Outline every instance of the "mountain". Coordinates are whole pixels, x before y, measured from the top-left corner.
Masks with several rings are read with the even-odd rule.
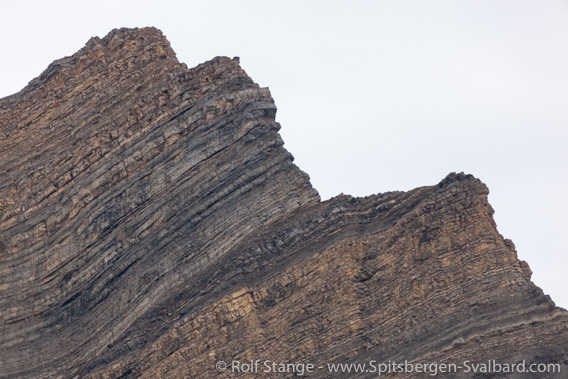
[[[0,377],[82,378],[289,377],[312,364],[308,377],[378,377],[371,365],[381,362],[461,366],[452,377],[565,378],[568,372],[568,314],[531,282],[529,264],[518,260],[513,242],[498,234],[484,183],[470,175],[451,173],[437,185],[358,198],[342,195],[324,202],[283,146],[271,92],[255,84],[240,67],[238,58],[218,57],[191,69],[179,63],[166,38],[155,28],[112,30],[105,38],[93,38],[76,54],[56,61],[18,93],[0,101]],[[511,363],[562,370],[540,374],[477,372],[492,360],[503,365]],[[335,373],[328,364],[366,363],[366,373]],[[426,377],[415,370],[397,377]],[[267,374],[267,361],[275,371]]]

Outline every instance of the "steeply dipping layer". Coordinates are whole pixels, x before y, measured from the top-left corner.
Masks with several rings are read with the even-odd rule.
[[[295,166],[278,133],[274,103],[267,89],[259,88],[240,67],[237,59],[217,58],[190,70],[178,62],[165,37],[156,28],[115,30],[103,39],[93,38],[77,54],[57,61],[19,93],[0,100],[0,293],[0,377],[38,376],[43,377],[118,377],[122,375],[153,377],[217,377],[216,360],[249,359],[315,363],[399,359],[435,361],[490,360],[566,361],[568,317],[532,284],[527,264],[517,260],[512,242],[503,239],[495,228],[485,186],[473,177],[452,173],[437,186],[360,198],[341,196],[322,203],[307,176]]]

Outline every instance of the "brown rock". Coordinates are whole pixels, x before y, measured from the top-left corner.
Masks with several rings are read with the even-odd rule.
[[[226,377],[291,377],[292,373],[231,374],[231,362],[264,361],[316,365],[311,377],[350,377],[354,374],[332,374],[325,368],[328,363],[400,362],[457,364],[489,361],[558,364],[563,372],[538,376],[564,378],[568,370],[568,312],[559,308],[531,282],[528,264],[517,259],[514,245],[497,233],[485,186],[471,175],[451,174],[435,186],[358,198],[342,195],[323,203],[284,147],[275,118],[276,108],[268,90],[257,86],[240,67],[237,59],[219,57],[190,70],[178,62],[165,37],[155,28],[114,30],[103,39],[93,38],[75,55],[56,61],[19,93],[0,100],[0,296],[0,377],[172,377],[217,377],[216,362],[228,362]],[[495,377],[461,370],[452,377]],[[509,378],[531,377],[535,375],[514,373]],[[360,377],[377,377],[377,372],[365,372]],[[415,372],[402,377],[425,377]]]

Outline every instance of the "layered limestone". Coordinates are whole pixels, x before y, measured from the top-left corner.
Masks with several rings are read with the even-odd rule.
[[[485,185],[468,174],[451,174],[435,186],[358,198],[341,195],[324,203],[284,147],[275,118],[276,108],[268,90],[255,84],[234,59],[219,57],[191,69],[178,62],[166,38],[155,28],[114,30],[103,39],[93,38],[75,55],[56,61],[19,93],[0,100],[0,256],[0,377],[81,377],[102,378],[133,377],[290,377],[291,373],[218,373],[215,363],[254,360],[313,364],[402,361],[428,363],[497,362],[557,363],[563,372],[538,376],[563,378],[568,372],[568,314],[531,282],[529,265],[517,259],[513,243],[503,238],[495,227]],[[318,368],[309,377],[352,377],[357,375],[332,373]],[[493,377],[489,374],[456,373],[454,377]],[[509,378],[535,377],[514,372]],[[367,372],[358,377],[376,377],[377,373]]]

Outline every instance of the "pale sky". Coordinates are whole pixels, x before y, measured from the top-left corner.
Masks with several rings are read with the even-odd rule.
[[[241,65],[258,84],[269,87],[278,107],[277,117],[286,148],[296,157],[296,164],[310,175],[312,184],[324,199],[343,193],[359,196],[436,184],[451,171],[471,173],[488,185],[499,232],[516,243],[519,258],[527,260],[533,272],[533,281],[559,305],[568,309],[568,250],[566,240],[568,225],[568,24],[568,1],[481,0],[300,1],[100,1],[87,3],[74,1],[1,1],[0,6],[0,97],[15,93],[43,71],[53,60],[74,54],[93,36],[105,36],[112,28],[156,26],[168,37],[180,61],[191,67],[219,55],[241,57]]]

